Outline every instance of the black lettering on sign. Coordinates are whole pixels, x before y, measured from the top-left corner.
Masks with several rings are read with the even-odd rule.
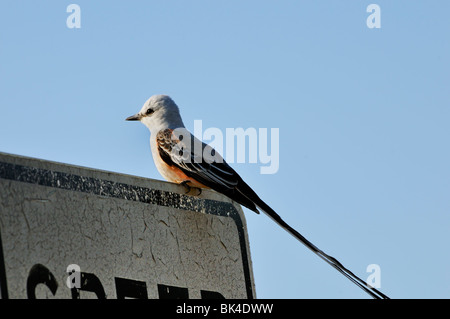
[[[177,287],[175,286],[171,286],[160,284],[157,285],[158,291],[159,299],[188,299],[188,288]]]
[[[5,264],[3,254],[3,248],[1,238],[1,230],[0,232],[0,298],[3,299],[8,299],[8,292],[7,288],[6,277]]]
[[[106,299],[106,295],[103,286],[100,281],[98,277],[95,274],[89,273],[80,272],[81,280],[81,287],[79,288],[73,287],[75,288],[71,288],[72,298],[73,299],[80,299],[80,291],[85,291],[94,292],[96,295],[98,299]]]
[[[58,286],[57,282],[53,274],[46,267],[41,264],[35,264],[30,270],[27,280],[27,297],[30,299],[36,299],[35,289],[38,284],[44,284],[49,288],[53,295],[56,293]]]
[[[221,293],[213,291],[202,290],[200,291],[201,295],[201,298],[204,299],[225,299],[225,298]]]
[[[35,291],[38,284],[44,284],[51,292],[54,297],[58,288],[58,284],[52,272],[45,266],[41,264],[35,264],[30,270],[28,276],[26,285],[27,295],[29,299],[36,299]],[[114,277],[117,299],[133,298],[140,299],[148,299],[148,294],[146,282],[124,278]],[[75,284],[71,291],[72,299],[80,299],[80,291],[94,292],[98,299],[106,299],[105,290],[100,280],[95,274],[91,273],[80,272],[80,281]],[[157,284],[159,299],[189,299],[189,292],[188,288],[184,287],[171,286],[162,284]],[[201,299],[226,299],[220,292],[204,290],[200,290]],[[8,297],[6,286],[0,295],[3,299]],[[3,280],[0,284],[6,283]],[[2,278],[0,272],[0,279]]]
[[[140,299],[148,299],[147,287],[145,282],[128,279],[123,278],[115,277],[115,282],[117,299],[125,299],[125,297]]]

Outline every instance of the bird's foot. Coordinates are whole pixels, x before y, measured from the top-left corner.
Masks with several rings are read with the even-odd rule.
[[[192,195],[196,196],[200,196],[202,192],[201,188],[193,187],[188,185],[188,184],[190,181],[188,180],[186,180],[178,184],[186,188],[186,193],[184,194],[189,194],[194,190],[195,190],[197,194],[190,194]]]

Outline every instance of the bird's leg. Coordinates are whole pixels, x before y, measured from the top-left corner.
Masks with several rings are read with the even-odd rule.
[[[191,187],[188,185],[189,181],[190,180],[186,180],[178,184],[180,185],[184,187],[185,187],[186,191],[186,194],[190,192],[191,191]]]
[[[186,194],[190,193],[192,189],[196,189],[198,192],[198,194],[194,196],[198,196],[201,195],[202,191],[200,188],[194,187],[189,186],[188,184],[190,181],[188,180],[186,180],[178,184],[180,185],[184,187],[185,187],[186,191],[186,193],[184,194]]]

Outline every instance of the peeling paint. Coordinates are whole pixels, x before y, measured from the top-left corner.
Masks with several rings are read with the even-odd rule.
[[[217,194],[205,192],[199,197],[185,195],[183,188],[163,182],[9,155],[0,153],[0,227],[9,298],[26,298],[26,276],[33,265],[37,263],[43,264],[53,273],[60,284],[55,297],[60,298],[71,298],[70,290],[65,288],[66,268],[69,264],[78,264],[83,272],[95,274],[101,282],[108,298],[114,298],[116,294],[114,283],[116,277],[145,281],[149,298],[157,298],[157,284],[189,288],[193,296],[200,296],[200,290],[216,291],[228,298],[251,298],[255,297],[249,247],[242,212],[227,199],[220,201]],[[48,291],[40,289],[36,291],[37,297],[49,297]]]

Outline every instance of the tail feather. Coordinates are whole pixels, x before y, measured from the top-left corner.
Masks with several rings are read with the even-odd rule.
[[[252,201],[255,205],[284,229],[298,240],[322,259],[342,274],[352,282],[374,298],[375,299],[388,299],[390,298],[378,290],[370,286],[365,282],[345,267],[336,259],[321,250],[288,224],[269,206],[263,201],[259,197],[244,181],[240,180],[237,189],[242,195]]]

